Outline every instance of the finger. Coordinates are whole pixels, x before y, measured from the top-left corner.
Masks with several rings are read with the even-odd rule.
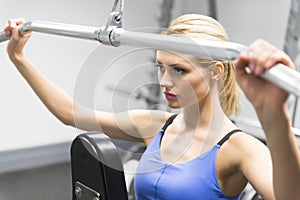
[[[17,25],[14,19],[9,19],[8,22],[10,28],[11,34],[11,39],[14,40],[18,40],[19,38],[19,32],[17,26]]]
[[[248,66],[250,70],[251,73],[254,73],[257,63],[256,65],[257,62],[256,59],[255,52],[250,49],[249,48],[248,55]]]
[[[262,58],[263,51],[262,53],[261,50],[262,40],[257,40],[251,44],[248,49],[249,65],[249,66],[251,73],[255,74],[256,69],[259,65],[260,62],[259,59]]]
[[[266,68],[265,68],[261,65],[256,65],[254,71],[253,70],[254,75],[259,76],[260,76],[265,72]]]
[[[16,18],[18,19],[14,19],[14,21],[18,28],[19,30],[19,27],[25,23],[26,23],[26,20],[23,18]],[[19,31],[19,37],[30,37],[32,32],[33,31],[25,31],[27,32],[22,32],[22,33],[21,35]]]
[[[27,21],[23,18],[18,18],[13,20],[15,21],[15,22],[17,26],[19,26],[25,23]]]
[[[244,54],[240,54],[238,58],[233,62],[235,65],[237,70],[245,71],[244,70],[244,69],[248,64],[249,60],[248,55]]]
[[[11,32],[10,27],[8,22],[6,22],[4,27],[4,31],[7,36],[10,36],[11,34]]]
[[[277,64],[277,63],[281,63],[293,69],[295,69],[295,68],[294,64],[289,56],[284,52],[280,50],[277,51],[277,52],[273,54],[269,61],[268,68],[270,68]]]
[[[250,68],[253,73],[254,74],[258,76],[263,74],[265,70],[271,67],[276,63],[274,55],[279,51],[276,47],[265,41],[261,39],[258,39],[250,45],[249,50],[252,56],[249,56],[249,64]],[[277,60],[278,62],[278,57]]]
[[[244,88],[248,81],[247,81],[249,77],[249,72],[247,72],[248,60],[249,60],[248,55],[244,54],[240,54],[238,58],[238,59],[235,60],[234,63],[236,67],[236,77],[237,81],[242,88]]]
[[[269,55],[264,52],[259,51],[261,50],[256,51],[251,51],[249,54],[249,67],[252,74],[256,76],[260,76],[265,70],[265,66],[264,66],[268,56]]]

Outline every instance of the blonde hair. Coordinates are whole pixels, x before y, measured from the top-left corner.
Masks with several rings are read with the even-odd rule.
[[[208,16],[201,15],[197,14],[185,14],[172,21],[167,29],[162,33],[168,35],[184,35],[190,37],[194,37],[207,40],[223,41],[227,41],[228,37],[222,25],[214,19]],[[222,78],[223,82],[218,84],[219,95],[220,103],[224,112],[229,117],[233,111],[237,115],[238,107],[238,96],[236,79],[235,75],[236,71],[235,67],[233,63],[227,61],[221,60],[225,70]]]

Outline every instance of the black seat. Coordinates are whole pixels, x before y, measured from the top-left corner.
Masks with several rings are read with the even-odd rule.
[[[94,200],[128,200],[128,195],[126,187],[122,162],[115,146],[111,140],[104,134],[97,132],[82,134],[75,138],[72,144],[71,151],[71,166],[72,176],[73,200],[85,200],[89,199]]]

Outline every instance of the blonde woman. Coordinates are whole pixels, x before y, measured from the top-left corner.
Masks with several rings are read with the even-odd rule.
[[[142,200],[151,199],[174,200],[179,199],[230,200],[239,199],[246,185],[249,181],[264,199],[274,199],[276,194],[280,200],[284,192],[275,175],[273,188],[272,162],[270,153],[267,147],[255,138],[238,129],[231,121],[229,117],[232,112],[236,112],[238,103],[235,66],[231,63],[221,60],[215,60],[163,51],[157,51],[156,57],[159,83],[167,101],[168,106],[174,109],[182,109],[181,113],[175,114],[163,111],[133,110],[122,113],[112,113],[100,111],[92,111],[93,115],[89,115],[89,109],[77,104],[71,97],[40,74],[32,64],[24,57],[23,48],[30,35],[20,36],[17,31],[17,26],[24,23],[24,19],[8,20],[5,31],[12,36],[7,48],[10,59],[41,100],[54,115],[65,124],[86,130],[101,131],[110,137],[124,140],[144,142],[147,148],[141,159],[135,178],[135,184],[136,198]],[[204,39],[227,41],[227,36],[222,26],[212,18],[200,15],[191,14],[182,16],[173,21],[164,33],[170,35],[179,35]],[[255,59],[243,55],[236,61],[240,75],[246,65],[255,64]],[[270,65],[280,61],[292,65],[288,60],[288,56],[281,54],[282,58],[277,58]],[[244,89],[245,81],[248,77],[238,78]],[[274,188],[279,192],[274,193]],[[255,42],[252,46],[255,50]],[[257,53],[251,56],[259,56]]]

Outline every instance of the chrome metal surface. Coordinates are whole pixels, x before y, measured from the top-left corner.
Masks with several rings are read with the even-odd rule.
[[[195,55],[213,59],[230,60],[236,59],[241,54],[239,53],[247,52],[247,47],[238,43],[218,41],[209,41],[172,35],[164,35],[152,33],[146,33],[130,31],[127,31],[121,28],[115,27],[100,27],[102,28],[75,25],[40,21],[32,21],[34,22],[29,22],[20,27],[20,34],[23,34],[29,31],[33,31],[51,34],[99,41],[103,44],[115,46],[123,45],[141,47],[148,47],[161,50],[172,51],[180,53]],[[279,64],[264,73],[262,77],[289,92],[300,97],[300,73],[281,64]],[[0,41],[4,41],[9,38],[4,33],[0,33]]]

